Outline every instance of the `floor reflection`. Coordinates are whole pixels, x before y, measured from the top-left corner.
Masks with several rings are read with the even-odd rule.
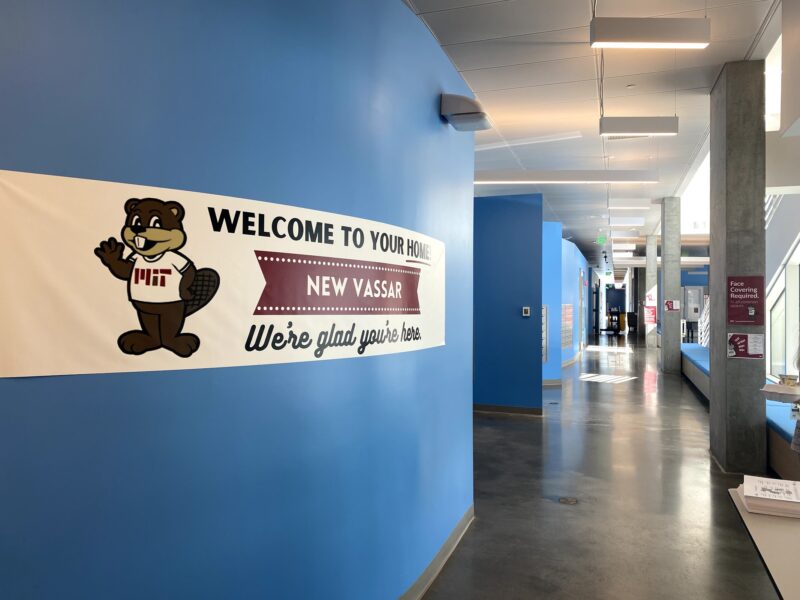
[[[543,418],[512,419],[481,416],[475,419],[475,499],[477,519],[427,595],[426,599],[637,598],[775,598],[775,591],[725,491],[740,479],[720,472],[709,457],[708,411],[682,377],[660,374],[657,369],[657,352],[620,340],[599,340],[578,363],[563,371],[562,388],[543,390]],[[558,502],[565,497],[578,498],[575,506]]]

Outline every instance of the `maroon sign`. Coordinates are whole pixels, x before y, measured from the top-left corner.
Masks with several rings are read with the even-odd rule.
[[[764,276],[743,276],[737,277],[729,276],[727,280],[727,288],[728,300],[727,305],[728,324],[764,325]]]
[[[653,325],[657,324],[657,312],[655,306],[644,306],[644,321],[646,325]]]
[[[727,357],[732,358],[759,359],[764,358],[764,334],[728,333],[728,342]]]
[[[265,287],[254,311],[254,315],[379,314],[420,314],[418,291],[420,269],[401,265],[318,256],[264,251],[255,252],[265,279]]]

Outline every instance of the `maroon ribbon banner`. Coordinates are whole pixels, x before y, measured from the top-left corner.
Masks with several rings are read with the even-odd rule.
[[[265,279],[265,287],[254,311],[254,315],[283,315],[292,314],[307,315],[330,314],[420,314],[418,288],[420,268],[384,263],[308,255],[263,251],[255,252]]]

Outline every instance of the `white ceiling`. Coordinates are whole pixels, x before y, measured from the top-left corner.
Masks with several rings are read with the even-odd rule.
[[[680,132],[677,137],[603,141],[598,134],[599,106],[596,61],[588,42],[592,0],[407,0],[438,40],[490,116],[494,129],[476,133],[476,170],[528,170],[651,169],[659,172],[659,184],[595,185],[477,186],[476,195],[491,195],[542,192],[545,200],[545,219],[562,221],[566,237],[574,240],[592,264],[597,264],[603,248],[594,243],[599,229],[608,234],[608,197],[612,204],[651,206],[649,211],[610,211],[614,217],[645,217],[646,225],[635,229],[636,235],[650,233],[658,226],[661,208],[650,200],[677,194],[709,132],[709,92],[723,64],[751,56],[767,16],[773,13],[780,0],[708,0],[707,14],[711,22],[712,43],[704,50],[605,50],[604,106],[606,116],[680,116]],[[597,16],[660,16],[703,17],[704,0],[598,0]]]

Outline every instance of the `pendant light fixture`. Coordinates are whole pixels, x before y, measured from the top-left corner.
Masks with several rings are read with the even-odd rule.
[[[632,170],[572,170],[550,171],[531,171],[527,170],[499,171],[488,170],[475,172],[475,185],[534,185],[567,184],[632,184],[659,183],[659,176],[654,171]]]
[[[590,26],[590,43],[592,48],[619,49],[704,49],[710,44],[710,21],[706,18],[639,18],[617,17],[593,17]]]
[[[598,76],[598,95],[600,112],[599,127],[599,135],[604,138],[651,137],[674,136],[678,135],[679,129],[679,119],[677,115],[677,84],[675,88],[675,114],[671,116],[606,116],[604,101],[604,82],[605,60],[604,47],[601,46],[595,57]],[[595,0],[592,5],[592,25],[599,19],[595,13],[597,1]],[[620,19],[630,21],[658,21],[670,19]],[[677,72],[677,50],[673,70]]]
[[[614,136],[629,137],[674,136],[678,134],[679,126],[679,120],[677,116],[655,117],[629,117],[625,116],[615,117],[600,116],[599,132],[601,136],[608,137]]]
[[[709,45],[711,31],[707,11],[707,0],[703,2],[704,14],[703,18],[606,17],[597,17],[598,0],[592,0],[592,19],[590,25],[590,44],[592,48],[603,49],[704,49]]]

